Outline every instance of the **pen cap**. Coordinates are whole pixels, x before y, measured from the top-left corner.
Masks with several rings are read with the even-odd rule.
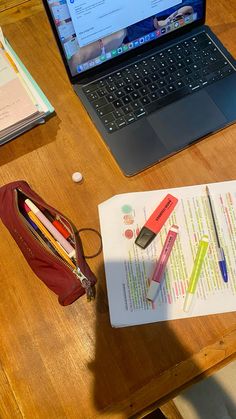
[[[186,312],[188,312],[192,303],[194,295],[193,293],[187,293],[185,299],[183,309]]]
[[[145,227],[142,227],[142,228],[138,236],[135,241],[135,245],[136,244],[140,247],[144,249],[150,244],[155,237],[156,235],[152,231]]]
[[[61,222],[55,219],[55,220],[52,221],[52,223],[58,231],[62,234],[64,238],[68,239],[70,237],[70,233],[69,232],[61,223]]]
[[[148,299],[152,301],[154,301],[156,297],[158,289],[160,285],[160,283],[156,281],[151,281],[149,289],[148,288],[147,299]]]

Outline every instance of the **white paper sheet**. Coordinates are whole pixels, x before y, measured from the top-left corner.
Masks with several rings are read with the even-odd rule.
[[[225,253],[229,279],[227,284],[223,282],[217,260],[216,248],[214,232],[205,185],[200,185],[164,190],[117,195],[99,205],[99,213],[102,237],[111,324],[115,327],[119,327],[175,319],[232,311],[236,311],[236,181],[229,181],[220,183],[208,184],[215,210],[217,225],[222,247]],[[174,195],[179,201],[174,211],[152,243],[144,250],[135,245],[134,241],[139,231],[154,210],[167,193]],[[158,297],[154,304],[148,301],[146,297],[149,282],[169,228],[173,224],[177,224],[179,228],[179,234],[169,259]],[[183,312],[183,304],[187,287],[199,241],[205,233],[209,236],[209,248],[204,262],[193,305],[188,313]]]

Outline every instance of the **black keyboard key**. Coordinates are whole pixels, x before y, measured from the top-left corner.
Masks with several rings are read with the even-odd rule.
[[[142,107],[140,108],[135,111],[134,112],[135,117],[138,119],[146,115],[146,112],[144,108]]]
[[[184,70],[177,70],[179,71],[175,72],[175,77],[177,78],[181,78],[186,74],[182,71]]]
[[[125,86],[125,85],[124,81],[120,80],[119,81],[115,83],[116,87],[119,89]]]
[[[156,72],[157,72],[160,67],[156,64],[152,64],[151,67],[151,71],[155,73]]]
[[[142,87],[142,85],[141,81],[137,81],[134,83],[133,84],[134,89],[138,89]]]
[[[105,97],[101,98],[93,102],[93,106],[97,109],[102,107],[103,106],[107,104],[107,101]]]
[[[128,114],[125,116],[126,123],[129,124],[135,121],[136,119],[133,113],[132,112]]]
[[[176,90],[175,86],[173,85],[175,84],[170,84],[167,86],[167,90],[170,92],[172,92]]]
[[[183,80],[178,80],[176,83],[177,88],[180,88],[184,87],[185,84]]]
[[[233,70],[231,66],[229,65],[227,65],[227,66],[220,70],[219,72],[222,78],[222,76],[226,76],[229,75],[233,73]]]
[[[106,97],[109,103],[110,102],[114,102],[112,101],[116,100],[116,98],[114,94],[111,93],[106,96]]]
[[[125,115],[130,113],[131,111],[132,113],[132,109],[130,105],[127,105],[122,108],[123,112]]]
[[[97,99],[99,98],[99,97],[95,91],[87,94],[87,98],[88,98],[90,102],[92,102]]]
[[[125,93],[124,92],[121,88],[119,91],[118,89],[115,93],[115,94],[118,99],[122,97],[122,95],[123,97]]]
[[[195,90],[199,89],[200,87],[200,83],[198,82],[193,82],[193,83],[189,85],[189,89],[190,87],[192,91]]]
[[[134,91],[134,88],[131,86],[126,86],[124,89],[124,90],[126,93],[130,93]]]
[[[156,92],[151,92],[153,93],[149,94],[149,97],[150,101],[153,101],[159,98],[160,97],[158,93]]]
[[[168,93],[167,89],[165,88],[161,88],[163,89],[158,90],[159,95],[162,96],[162,97],[167,95]]]
[[[115,117],[117,119],[123,116],[123,111],[121,108],[116,110],[113,112],[113,114]]]
[[[133,102],[129,105],[131,106],[133,110],[139,109],[141,105],[139,101],[134,101],[136,102]]]
[[[117,88],[115,84],[113,83],[109,84],[107,87],[107,91],[111,93],[115,92]]]
[[[86,95],[99,89],[100,88],[104,87],[106,84],[106,82],[101,80],[102,81],[92,83],[87,86],[83,88],[83,90]]]
[[[125,105],[129,104],[132,100],[130,96],[128,95],[123,97],[123,102]]]
[[[114,109],[113,105],[111,104],[109,104],[105,106],[98,109],[97,108],[97,112],[100,117],[104,116],[109,113],[113,111]]]
[[[165,79],[167,83],[167,84],[172,83],[176,80],[175,79],[174,75],[170,75],[165,78]]]
[[[184,68],[184,62],[182,61],[180,61],[176,63],[176,67],[179,69]]]
[[[169,73],[174,73],[175,72],[177,68],[176,65],[172,64],[173,65],[168,66],[168,69]]]
[[[157,84],[158,84],[158,87],[163,88],[165,85],[166,87],[166,82],[163,78],[162,80],[159,80]]]
[[[139,80],[141,78],[139,73],[137,72],[136,72],[132,74],[134,80]]]
[[[156,74],[152,74],[151,79],[153,81],[157,81],[159,78],[160,77]]]
[[[146,85],[150,83],[151,82],[150,78],[146,77],[145,77],[141,79],[143,80],[142,81],[143,85]]]
[[[145,107],[145,111],[149,114],[181,98],[186,96],[190,91],[187,87],[185,87],[172,93],[166,96],[161,98],[158,100],[151,103],[146,106]]]
[[[158,87],[157,84],[158,83],[153,83],[149,85],[149,89],[151,92],[156,91]]]
[[[118,72],[114,74],[115,79],[119,79],[123,77],[122,76],[121,72]]]
[[[111,133],[115,132],[118,128],[115,122],[111,122],[110,124],[106,125],[106,128],[109,133]]]
[[[101,97],[102,97],[106,95],[107,93],[107,91],[105,87],[100,89],[97,91],[97,92],[100,98]]]
[[[168,75],[168,71],[165,69],[163,69],[159,71],[160,78],[161,77],[163,77]]]
[[[125,83],[125,84],[129,84],[133,82],[133,78],[130,76],[126,76],[128,77],[124,77],[124,79],[123,79]]]
[[[141,95],[142,96],[143,96],[149,93],[149,90],[147,86],[142,88],[139,90],[139,91]]]
[[[126,121],[124,117],[122,117],[116,120],[116,125],[119,127],[117,128],[121,128],[126,125]]]
[[[110,113],[106,115],[101,118],[102,122],[106,125],[114,121],[115,119],[114,115],[111,113]]]
[[[145,106],[146,105],[149,103],[150,103],[150,101],[148,97],[149,96],[146,96],[140,99],[141,104]]]
[[[185,67],[183,70],[183,74],[191,74],[192,72],[192,71],[191,67]],[[193,71],[197,70],[195,68],[194,67]]]
[[[115,108],[119,108],[123,106],[123,104],[121,100],[117,100],[113,102],[113,104]]]
[[[136,91],[135,91],[133,92],[132,92],[130,96],[131,96],[133,100],[136,100],[140,98],[140,93]]]

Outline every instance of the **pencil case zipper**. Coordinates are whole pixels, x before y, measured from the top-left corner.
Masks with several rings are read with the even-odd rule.
[[[59,256],[58,256],[50,250],[46,243],[42,244],[40,240],[35,237],[39,245],[41,245],[48,253],[59,261],[63,265],[70,269],[70,270],[80,282],[82,286],[85,290],[87,297],[89,301],[95,296],[93,285],[89,279],[85,276],[79,267],[77,262],[78,256],[77,244],[76,237],[76,230],[71,221],[56,211],[53,215],[58,216],[63,219],[68,223],[72,233],[74,241],[75,247],[75,260],[76,268],[74,269],[65,261]],[[27,222],[22,213],[20,212],[18,202],[18,191],[27,198],[31,199],[35,203],[42,207],[42,204],[34,197],[27,194],[19,188],[16,188],[14,191],[15,202],[16,210],[26,229],[29,234],[33,237],[34,233],[32,232],[27,224]],[[47,210],[52,214],[52,208],[44,204],[43,203],[43,207]],[[36,233],[37,236],[37,232]]]

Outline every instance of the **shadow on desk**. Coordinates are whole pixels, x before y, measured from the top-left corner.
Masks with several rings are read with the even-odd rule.
[[[46,122],[41,125],[37,125],[29,131],[19,136],[0,146],[0,166],[1,166],[17,159],[22,156],[27,154],[52,142],[56,139],[56,137],[60,123],[60,120],[54,113]],[[47,135],[44,134],[46,129]]]
[[[104,412],[109,418],[110,408],[113,413],[125,418],[142,418],[148,411],[147,407],[153,403],[153,410],[159,406],[154,403],[159,398],[164,402],[170,388],[174,389],[176,395],[183,385],[184,381],[188,382],[188,377],[203,375],[199,367],[190,358],[192,354],[188,348],[195,347],[204,347],[202,341],[209,342],[209,346],[214,340],[214,326],[213,315],[207,323],[208,330],[205,326],[206,322],[203,317],[182,320],[159,322],[147,325],[143,325],[121,328],[112,328],[110,322],[106,289],[103,267],[101,267],[97,286],[96,307],[97,320],[96,325],[96,354],[94,362],[89,366],[94,375],[94,400],[96,408],[99,412]],[[212,379],[212,384],[217,394],[221,393],[225,402],[225,409],[230,417],[230,406],[235,406],[235,401],[230,399],[218,382]],[[183,327],[185,339],[184,343],[179,341],[178,335],[183,336]],[[183,363],[183,372],[182,377],[179,365]],[[213,419],[211,415],[200,419]],[[212,330],[209,330],[209,324],[211,325],[212,318]],[[214,419],[222,418],[216,414]],[[156,418],[160,417],[157,409]],[[192,407],[197,411],[197,405]],[[196,330],[200,332],[196,337]],[[186,360],[190,361],[186,365]],[[174,367],[169,368],[170,364]]]

